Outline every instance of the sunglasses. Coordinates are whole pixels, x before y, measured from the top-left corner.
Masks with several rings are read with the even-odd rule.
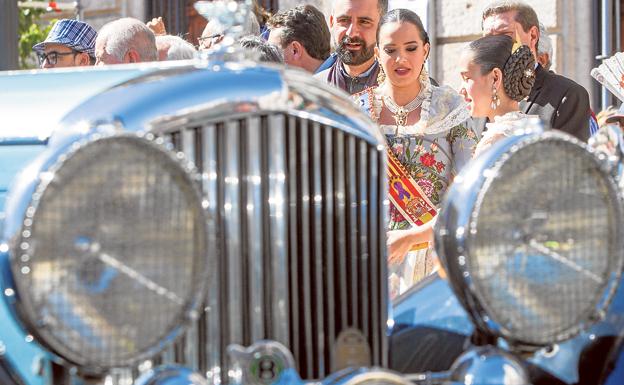
[[[209,36],[201,37],[197,38],[199,47],[209,47],[213,44],[215,44],[225,35],[222,33],[217,33]]]
[[[74,56],[78,54],[79,52],[72,50],[71,52],[63,53],[55,51],[52,51],[46,54],[47,53],[42,52],[38,52],[37,55],[39,60],[39,64],[42,65],[46,60],[48,64],[52,65],[56,65],[58,60],[58,57],[61,56],[74,55]]]

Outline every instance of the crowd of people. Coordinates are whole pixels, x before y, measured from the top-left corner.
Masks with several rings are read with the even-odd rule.
[[[322,81],[344,90],[380,127],[388,143],[390,215],[388,234],[389,260],[392,272],[391,288],[395,295],[435,269],[436,262],[432,252],[432,220],[446,190],[463,166],[502,138],[512,135],[517,124],[534,116],[539,118],[549,127],[562,130],[586,142],[599,126],[590,106],[588,93],[581,85],[551,70],[552,44],[534,9],[522,1],[494,1],[483,10],[481,24],[483,37],[467,44],[461,56],[458,73],[462,80],[460,91],[438,83],[425,70],[431,47],[427,32],[417,14],[407,9],[388,10],[388,0],[332,0],[330,14],[326,15],[312,5],[301,5],[269,16],[263,12],[254,12],[243,27],[247,36],[238,43],[258,53],[260,60],[281,63],[307,71]],[[129,17],[109,22],[97,32],[86,23],[73,20],[58,20],[45,41],[34,46],[43,68],[189,59],[199,50],[210,50],[227,38],[228,31],[216,20],[209,21],[196,46],[177,36],[168,35],[162,19],[157,18],[145,23]],[[620,122],[624,122],[624,110],[611,112],[599,122],[612,128],[598,132],[592,140],[612,149],[622,146]],[[409,189],[420,196],[400,195]]]

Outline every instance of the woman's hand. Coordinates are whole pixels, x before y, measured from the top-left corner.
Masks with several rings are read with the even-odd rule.
[[[150,21],[149,21],[145,24],[151,29],[155,36],[166,35],[166,29],[162,17],[157,17],[159,18],[154,18]]]
[[[400,264],[403,260],[408,252],[417,244],[426,242],[433,243],[433,230],[432,226],[434,221],[429,221],[429,222],[421,226],[405,230],[392,230],[387,232],[388,261],[390,265],[396,264]]]

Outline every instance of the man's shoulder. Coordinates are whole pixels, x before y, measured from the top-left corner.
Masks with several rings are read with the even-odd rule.
[[[319,72],[316,72],[313,76],[318,79],[325,81],[327,81],[330,70],[330,67]]]
[[[585,88],[573,80],[569,78],[551,71],[546,71],[546,75],[544,83],[546,88],[551,89],[557,89],[564,93],[583,93],[589,95]]]
[[[334,52],[318,67],[315,73],[316,74],[318,74],[327,70],[328,70],[336,63],[337,59],[337,54]]]

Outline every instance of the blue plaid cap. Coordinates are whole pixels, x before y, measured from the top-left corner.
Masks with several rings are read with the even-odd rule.
[[[71,19],[60,19],[52,28],[44,42],[39,43],[33,46],[33,50],[37,52],[42,52],[45,48],[45,44],[52,43],[61,44],[80,52],[85,52],[94,58],[95,52],[95,42],[97,35],[96,30],[86,23]]]

